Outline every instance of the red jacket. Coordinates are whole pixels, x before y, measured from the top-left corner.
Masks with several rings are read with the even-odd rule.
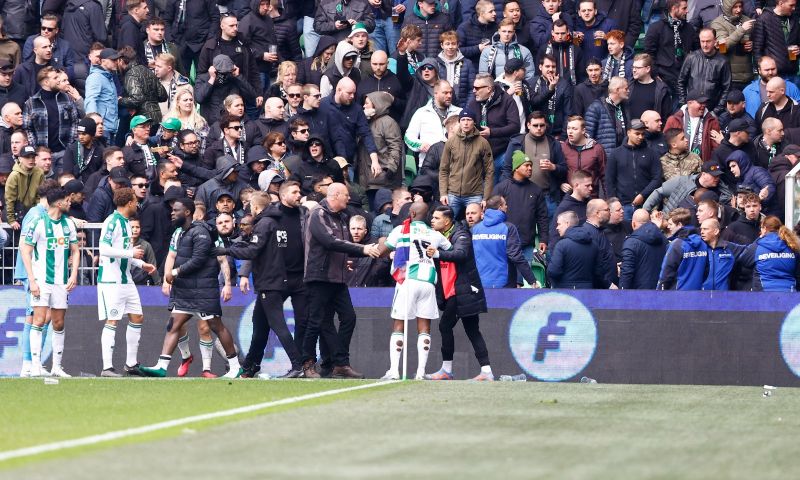
[[[711,160],[713,152],[720,144],[713,141],[710,134],[712,130],[716,131],[720,131],[720,125],[718,119],[706,109],[705,117],[703,123],[702,143],[700,155],[703,162]],[[671,128],[677,128],[686,131],[684,124],[684,108],[681,108],[667,119],[663,129],[665,131]],[[690,137],[687,133],[687,139]]]
[[[566,161],[568,170],[566,183],[571,184],[571,180],[572,174],[579,170],[584,170],[592,174],[593,182],[593,190],[592,197],[596,198],[600,195],[601,187],[605,187],[606,153],[603,147],[593,139],[589,138],[587,143],[579,150],[574,146],[565,140],[560,142],[562,152]]]

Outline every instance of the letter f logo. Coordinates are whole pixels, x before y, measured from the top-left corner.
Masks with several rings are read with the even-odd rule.
[[[560,342],[557,340],[550,340],[550,336],[562,336],[566,333],[566,328],[558,325],[559,322],[571,320],[571,312],[554,312],[549,315],[547,324],[539,329],[534,357],[534,361],[540,362],[544,361],[547,350],[556,350],[560,348]]]

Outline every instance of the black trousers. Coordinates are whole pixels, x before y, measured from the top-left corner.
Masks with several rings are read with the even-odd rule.
[[[453,330],[459,319],[457,312],[456,297],[452,297],[446,301],[445,308],[439,321],[439,329],[442,341],[441,352],[444,361],[452,361],[454,356],[455,344]],[[461,319],[465,332],[473,347],[477,360],[481,366],[489,365],[489,353],[484,339],[479,329],[479,315],[464,316]]]
[[[338,283],[324,282],[309,282],[307,285],[310,305],[308,325],[305,334],[303,345],[303,361],[316,360],[316,345],[318,336],[325,342],[330,350],[334,366],[350,366],[349,346],[356,324],[356,316],[347,285]],[[339,326],[338,333],[332,318],[335,312],[339,318]]]
[[[249,350],[245,359],[244,366],[260,365],[268,342],[270,330],[274,331],[292,363],[292,368],[299,369],[302,365],[301,350],[296,340],[304,335],[308,318],[308,299],[307,292],[301,274],[289,274],[287,291],[270,290],[257,292],[257,300],[253,313],[253,334]],[[295,319],[295,338],[290,334],[283,312],[283,303],[291,296]]]

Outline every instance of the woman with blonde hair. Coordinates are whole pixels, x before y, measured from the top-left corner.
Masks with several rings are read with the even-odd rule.
[[[280,97],[285,103],[287,100],[286,88],[297,82],[297,74],[298,68],[295,62],[286,60],[280,63],[277,70],[276,82],[267,89],[265,98],[274,97]]]
[[[239,118],[242,126],[241,141],[247,150],[260,138],[260,132],[255,122],[247,120],[245,114],[246,110],[243,98],[237,94],[229,94],[223,101],[223,109],[220,113],[220,118],[226,113]],[[208,144],[210,145],[223,137],[223,133],[220,127],[219,120],[211,125],[208,136]]]
[[[321,36],[318,44],[313,56],[305,59],[299,64],[297,74],[297,82],[304,85],[309,84],[320,86],[322,76],[332,60],[338,42],[333,37],[327,36]]]
[[[177,118],[181,123],[182,129],[188,129],[194,131],[200,141],[200,151],[201,157],[206,145],[206,139],[209,134],[209,126],[206,120],[198,111],[196,107],[193,90],[190,86],[179,87],[175,95],[175,100],[165,118]]]
[[[783,225],[779,218],[775,216],[767,216],[761,223],[761,235],[747,250],[749,262],[754,266],[753,279],[753,290],[762,291],[768,291],[791,292],[796,291],[800,274],[800,265],[798,254],[800,254],[800,241],[793,231]]]

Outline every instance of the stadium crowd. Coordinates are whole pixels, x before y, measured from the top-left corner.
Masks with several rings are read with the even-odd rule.
[[[197,222],[206,222],[230,273],[224,285],[272,292],[262,314],[295,293],[311,300],[294,303],[313,318],[339,313],[338,342],[348,344],[356,321],[351,306],[335,305],[343,287],[394,286],[392,261],[381,248],[392,231],[425,205],[429,225],[441,206],[453,222],[441,233],[467,235],[476,271],[463,286],[477,288],[521,287],[794,291],[800,276],[797,235],[784,224],[785,176],[800,160],[800,91],[797,86],[800,22],[793,0],[652,1],[626,0],[219,0],[47,0],[40,2],[6,0],[0,7],[0,184],[3,202],[0,241],[8,245],[26,236],[23,218],[60,186],[65,192],[80,247],[81,284],[94,284],[99,242],[82,226],[107,221],[120,207],[118,191],[131,188],[137,204],[130,217],[133,246],[142,248],[147,269],[132,265],[135,284],[168,285],[174,280],[170,263],[177,205]],[[292,367],[302,372],[315,334],[335,343],[337,334],[317,319],[296,345]],[[315,214],[329,236],[348,247],[314,242]],[[277,236],[260,257],[246,246],[265,234]],[[263,352],[255,347],[242,366],[253,374]],[[460,292],[438,282],[441,305]],[[347,351],[330,352],[338,368],[348,366]],[[331,265],[330,249],[343,253],[343,265]],[[16,261],[15,281],[27,278],[23,262]],[[288,330],[279,330],[284,347],[293,343]]]

